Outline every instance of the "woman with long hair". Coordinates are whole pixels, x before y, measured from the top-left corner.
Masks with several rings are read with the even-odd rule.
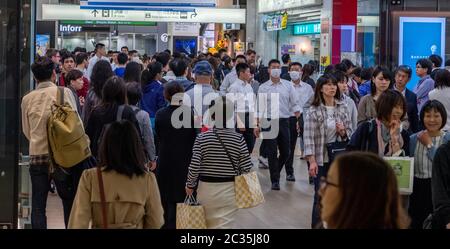
[[[138,229],[148,228],[159,229],[163,223],[163,213],[158,186],[154,174],[147,172],[144,166],[145,160],[139,133],[134,124],[126,120],[113,122],[106,130],[99,151],[101,159],[98,166],[83,172],[72,209],[69,222],[69,228],[78,229],[88,229],[91,222],[91,228],[97,228]],[[102,206],[100,191],[100,184],[103,184],[106,207]],[[102,174],[100,183],[98,174]],[[103,224],[105,219],[108,224]]]

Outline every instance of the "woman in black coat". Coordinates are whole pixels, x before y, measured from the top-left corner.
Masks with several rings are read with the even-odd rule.
[[[184,90],[182,85],[175,81],[165,84],[164,95],[165,99],[172,104],[161,109],[156,113],[155,122],[155,132],[158,143],[158,156],[156,173],[161,197],[161,201],[164,209],[164,215],[165,223],[163,228],[172,229],[176,229],[176,203],[184,202],[185,196],[185,186],[188,169],[191,159],[193,146],[196,136],[196,131],[194,125],[194,118],[191,107],[181,105]],[[172,123],[172,116],[175,111],[178,123]]]

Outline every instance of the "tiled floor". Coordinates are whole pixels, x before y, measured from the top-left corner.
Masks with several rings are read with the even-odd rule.
[[[308,179],[306,165],[305,161],[299,159],[299,154],[297,150],[294,166],[295,174],[297,182],[285,182],[285,170],[282,171],[280,184],[281,186],[281,191],[272,191],[269,175],[269,170],[258,168],[257,151],[255,150],[253,155],[254,169],[258,171],[259,178],[265,197],[266,202],[257,207],[249,209],[240,209],[236,217],[235,228],[252,228],[256,229],[269,228],[310,228],[311,215],[313,192],[313,186],[308,184]],[[62,205],[61,201],[58,196],[50,194],[48,200],[47,208],[48,228],[53,229],[59,229],[64,228]]]

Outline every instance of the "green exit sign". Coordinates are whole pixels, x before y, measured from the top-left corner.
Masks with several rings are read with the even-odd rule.
[[[303,35],[316,34],[320,34],[321,32],[321,26],[320,22],[316,22],[314,23],[308,23],[298,24],[294,25],[294,35]]]

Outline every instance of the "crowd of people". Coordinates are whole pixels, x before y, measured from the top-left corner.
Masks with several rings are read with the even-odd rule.
[[[104,44],[97,43],[94,52],[89,53],[81,47],[73,51],[50,49],[45,56],[37,58],[31,67],[37,86],[22,99],[22,118],[23,132],[30,142],[30,171],[32,186],[32,228],[47,228],[45,209],[48,191],[51,187],[50,175],[64,204],[64,221],[67,228],[102,228],[106,221],[109,228],[176,228],[176,204],[195,194],[204,207],[208,228],[232,228],[237,209],[233,185],[235,175],[251,171],[253,165],[251,159],[257,138],[263,139],[259,150],[259,169],[269,169],[272,191],[280,191],[281,169],[286,171],[286,181],[294,182],[294,158],[298,140],[302,159],[307,161],[310,184],[314,185],[313,211],[311,217],[311,228],[421,228],[428,215],[433,214],[433,228],[450,228],[450,135],[447,131],[450,124],[450,72],[441,68],[443,59],[436,55],[417,61],[415,72],[420,79],[412,91],[406,88],[414,70],[402,64],[392,71],[386,67],[360,68],[347,59],[338,64],[326,67],[320,76],[317,61],[302,64],[291,60],[288,54],[282,55],[282,61],[273,58],[264,66],[253,49],[233,58],[224,51],[191,56],[167,50],[149,57],[124,47],[119,51],[106,51]],[[72,167],[64,170],[51,162],[46,125],[57,97],[57,87],[65,87],[64,102],[78,112],[90,141],[91,157]],[[383,157],[414,157],[414,186],[411,195],[400,195],[394,172]],[[98,170],[103,177],[105,208],[101,205]],[[54,177],[58,171],[64,177]]]

